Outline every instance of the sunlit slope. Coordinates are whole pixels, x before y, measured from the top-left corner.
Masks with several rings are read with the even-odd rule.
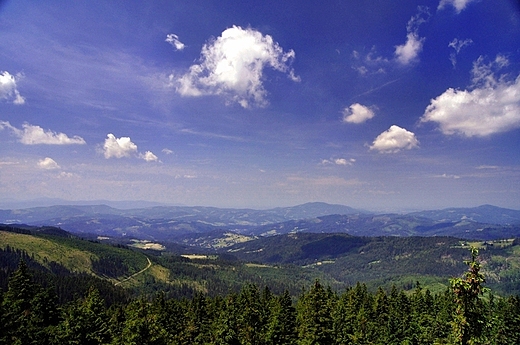
[[[46,235],[37,235],[0,231],[0,248],[4,249],[8,248],[25,251],[44,267],[50,268],[50,263],[53,262],[61,265],[70,271],[76,273],[87,273],[116,282],[124,279],[144,269],[149,264],[145,254],[122,247],[118,247],[80,239]]]

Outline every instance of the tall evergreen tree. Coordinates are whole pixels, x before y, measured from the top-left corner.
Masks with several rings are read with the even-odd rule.
[[[271,308],[271,317],[268,326],[266,337],[266,343],[270,345],[295,345],[298,338],[296,322],[296,309],[293,305],[292,299],[288,291],[286,289],[283,294],[276,299]]]
[[[477,260],[478,252],[477,248],[471,248],[471,260],[465,262],[468,266],[468,271],[465,273],[463,278],[455,278],[450,280],[451,287],[455,297],[456,308],[452,324],[454,341],[458,344],[467,345],[486,344],[485,333],[485,329],[487,326],[486,318],[483,312],[484,308],[481,297],[486,289],[482,286],[486,279],[480,271],[480,264]]]
[[[304,345],[327,345],[333,343],[333,330],[332,307],[327,292],[317,279],[309,292],[300,297],[298,305],[298,324],[299,344]]]
[[[18,268],[9,279],[7,292],[3,296],[2,300],[1,327],[2,331],[0,337],[0,344],[48,344],[52,336],[52,327],[56,325],[58,320],[56,297],[50,290],[43,290],[42,287],[34,283],[25,261],[21,260]]]
[[[65,309],[63,320],[59,325],[57,332],[57,336],[60,343],[88,345],[94,345],[111,343],[111,334],[108,322],[108,317],[106,313],[104,302],[100,296],[98,289],[90,288],[85,298],[77,301]]]

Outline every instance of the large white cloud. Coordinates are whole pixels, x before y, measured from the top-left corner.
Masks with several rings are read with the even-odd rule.
[[[370,147],[370,150],[376,150],[382,153],[396,153],[404,149],[411,149],[419,147],[419,142],[416,138],[414,133],[393,124],[388,130],[384,132],[377,136],[373,143]]]
[[[343,111],[343,122],[350,123],[359,124],[364,122],[374,117],[375,115],[374,111],[370,108],[366,106],[362,105],[358,103],[355,103],[346,108]]]
[[[405,43],[401,45],[395,46],[395,55],[398,62],[404,65],[407,65],[415,61],[422,49],[425,38],[419,37],[418,33],[418,29],[421,24],[429,20],[430,14],[427,7],[418,7],[418,13],[410,19],[407,25],[407,38]]]
[[[60,167],[56,161],[49,157],[47,157],[38,161],[38,167],[40,167],[42,169],[49,170],[60,169]]]
[[[17,80],[18,78],[12,75],[9,72],[5,71],[0,74],[0,98],[7,100],[16,104],[20,105],[25,103],[25,99],[20,94],[17,88]]]
[[[204,45],[201,52],[200,64],[193,64],[187,73],[178,78],[171,76],[177,88],[177,92],[184,96],[221,95],[226,97],[231,102],[238,102],[242,107],[247,108],[253,105],[262,107],[267,105],[266,92],[263,86],[262,80],[264,68],[268,67],[287,74],[293,81],[299,81],[290,65],[295,56],[294,50],[284,52],[277,42],[273,41],[272,37],[250,28],[244,29],[238,26],[234,26],[222,32],[221,36]]]
[[[457,13],[459,13],[466,8],[467,5],[474,0],[441,0],[438,6],[439,10],[443,9],[447,6],[452,5],[455,9]]]
[[[458,134],[468,137],[478,136],[483,137],[498,133],[520,128],[520,75],[513,81],[508,81],[502,76],[497,79],[492,69],[499,69],[508,63],[507,59],[499,55],[494,61],[485,65],[481,57],[475,62],[473,70],[472,87],[468,90],[460,90],[449,88],[442,94],[430,102],[421,118],[422,122],[434,122],[438,124],[442,132],[447,135]]]
[[[4,121],[0,121],[0,130],[6,128],[11,130],[15,136],[17,136],[22,144],[29,145],[47,144],[48,145],[61,145],[82,144],[86,144],[85,140],[79,136],[69,137],[63,133],[58,133],[48,130],[46,131],[39,126],[32,125],[24,123],[21,130],[13,126],[8,122]]]

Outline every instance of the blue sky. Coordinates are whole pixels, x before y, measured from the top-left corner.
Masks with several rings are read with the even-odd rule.
[[[373,210],[428,209],[489,204],[520,210],[520,7],[515,0],[355,1],[87,1],[1,1],[0,7],[0,198],[29,199],[45,197],[73,200],[142,200],[191,205],[265,208],[320,201]]]

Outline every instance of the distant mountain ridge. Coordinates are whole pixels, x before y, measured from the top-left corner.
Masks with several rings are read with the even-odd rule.
[[[455,221],[468,220],[481,223],[500,224],[516,224],[520,223],[520,210],[507,209],[491,205],[482,205],[474,208],[449,208],[441,210],[436,210],[415,212],[408,214],[424,217],[438,221]]]
[[[473,208],[454,208],[416,212],[405,214],[377,214],[359,210],[346,206],[317,202],[288,207],[282,207],[265,210],[222,208],[197,206],[159,206],[131,209],[119,209],[104,205],[65,205],[7,210],[0,210],[0,223],[13,224],[25,224],[39,226],[57,226],[74,233],[87,233],[108,236],[118,236],[160,241],[166,241],[201,246],[208,246],[212,243],[227,242],[217,236],[229,237],[229,232],[254,238],[301,232],[322,233],[346,233],[358,236],[453,236],[461,238],[492,239],[520,236],[520,211],[485,205]]]

